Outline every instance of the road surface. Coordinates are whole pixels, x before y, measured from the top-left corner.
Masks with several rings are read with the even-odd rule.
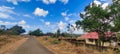
[[[15,51],[14,50],[13,54],[54,54],[51,52],[41,45],[39,43],[34,37],[29,37],[29,39],[24,43]]]

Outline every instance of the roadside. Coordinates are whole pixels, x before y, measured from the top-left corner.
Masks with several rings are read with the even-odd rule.
[[[0,54],[10,54],[18,48],[21,44],[25,42],[28,38],[23,37],[19,36],[9,36],[3,35],[5,36],[0,36],[0,41],[1,39],[0,43],[1,45],[0,50]]]
[[[92,48],[88,48],[82,45],[78,46],[75,46],[75,45],[63,40],[59,41],[55,38],[44,36],[40,37],[36,37],[37,39],[40,43],[41,44],[47,48],[55,54],[114,54],[113,51],[109,50],[108,50],[101,52],[97,51],[97,50]]]

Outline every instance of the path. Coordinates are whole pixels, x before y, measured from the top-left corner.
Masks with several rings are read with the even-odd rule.
[[[30,37],[24,44],[23,42],[23,46],[22,44],[15,52],[12,53],[15,54],[54,54],[48,50],[41,45],[39,43],[34,37]]]

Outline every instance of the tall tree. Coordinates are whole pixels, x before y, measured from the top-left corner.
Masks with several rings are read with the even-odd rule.
[[[0,29],[2,30],[6,30],[6,26],[4,25],[0,25]]]
[[[11,28],[7,30],[8,34],[17,35],[19,35],[25,32],[25,28],[24,30],[21,26],[16,25]]]
[[[4,25],[0,25],[0,35],[3,34],[7,33],[6,32],[6,26]]]
[[[60,29],[58,29],[56,33],[56,34],[57,39],[60,35]]]
[[[30,30],[29,35],[32,35],[39,36],[43,35],[43,32],[39,29],[35,29],[37,30],[31,31]]]
[[[68,31],[70,34],[74,34],[73,33],[75,29],[75,27],[73,25],[69,24],[68,23],[67,29],[68,27]]]
[[[93,4],[86,7],[83,13],[80,13],[80,17],[82,18],[81,22],[79,19],[76,23],[78,29],[79,28],[81,27],[85,30],[83,31],[90,32],[88,31],[92,32],[90,31],[97,32],[99,35],[99,42],[100,44],[99,45],[103,44],[102,45],[104,44],[105,36],[105,32],[111,31],[112,32],[116,32],[120,30],[120,11],[119,13],[118,8],[120,10],[118,7],[119,5],[115,3],[117,2],[114,3],[110,6],[108,6],[105,8],[102,7],[102,5],[98,5],[94,3]],[[114,8],[115,7],[117,8]]]

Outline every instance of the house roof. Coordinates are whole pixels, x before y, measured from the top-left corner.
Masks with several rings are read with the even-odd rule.
[[[88,33],[83,35],[78,38],[89,39],[98,39],[99,37],[98,33],[96,32],[90,32]],[[110,32],[106,32],[105,35],[106,33],[106,37],[110,37],[114,34],[116,33]]]

